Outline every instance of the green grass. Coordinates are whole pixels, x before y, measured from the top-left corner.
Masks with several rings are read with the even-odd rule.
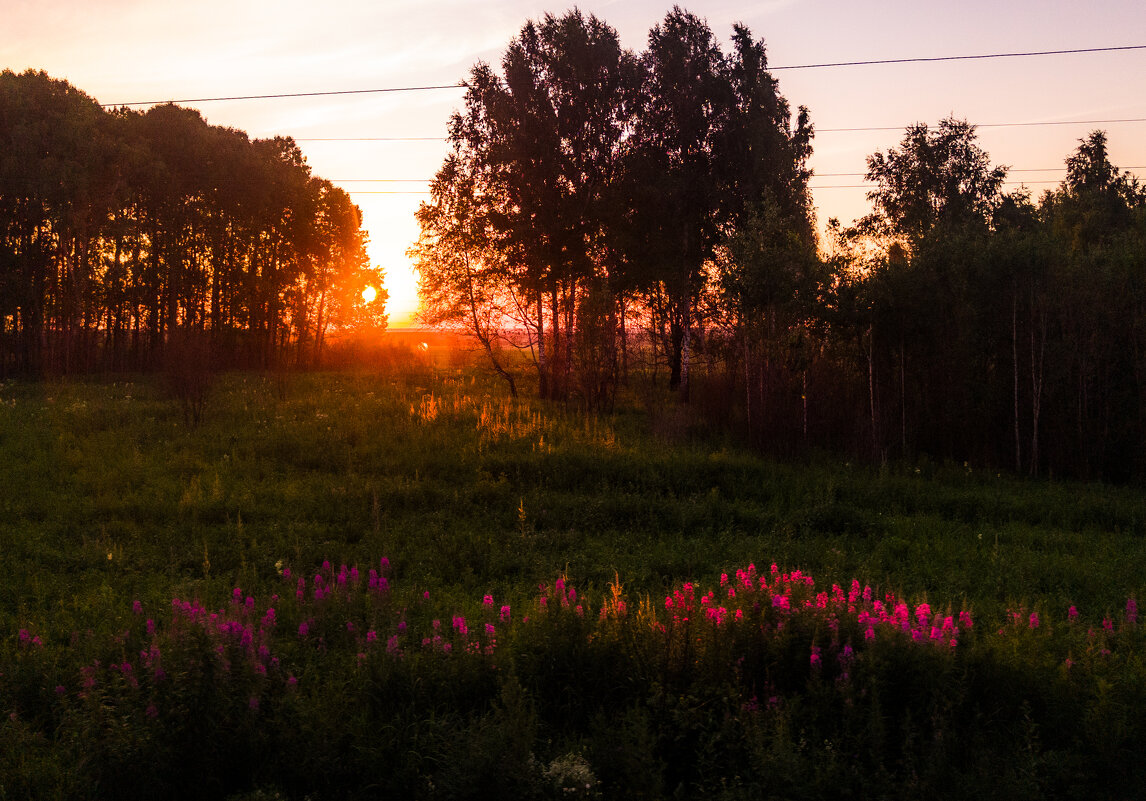
[[[301,566],[328,560],[363,563],[385,554],[412,580],[463,594],[521,591],[561,571],[600,589],[616,573],[639,591],[662,592],[673,580],[711,576],[749,559],[800,567],[839,582],[855,577],[907,593],[970,603],[985,613],[1018,601],[1064,608],[1072,603],[1097,615],[1146,590],[1146,578],[1136,566],[1146,563],[1146,497],[1138,489],[1031,481],[955,466],[875,470],[831,461],[786,466],[758,458],[722,440],[658,439],[653,421],[636,407],[614,418],[590,418],[527,400],[512,404],[480,377],[445,372],[434,375],[309,374],[292,377],[284,392],[261,375],[224,375],[213,391],[205,424],[191,430],[150,382],[6,384],[0,408],[0,545],[13,580],[5,583],[0,610],[10,618],[68,607],[95,625],[107,611],[85,597],[97,585],[116,604],[143,593],[158,597],[181,585],[208,588],[264,580],[280,558]]]
[[[237,585],[262,600],[282,591],[281,567],[310,576],[324,560],[365,568],[388,556],[412,628],[460,609],[470,615],[486,592],[519,610],[534,602],[539,586],[563,574],[598,605],[618,575],[634,607],[643,596],[654,604],[687,579],[714,587],[720,574],[753,563],[811,572],[824,588],[853,579],[919,603],[974,611],[980,630],[1006,626],[1006,610],[1022,608],[1061,622],[1073,604],[1087,627],[1121,613],[1128,597],[1146,598],[1146,497],[1139,488],[1029,480],[959,465],[899,465],[878,469],[817,456],[798,464],[779,464],[737,447],[734,434],[693,422],[687,410],[624,396],[617,414],[600,418],[529,399],[509,401],[497,383],[475,372],[412,369],[396,374],[221,375],[216,381],[202,425],[192,428],[152,380],[0,384],[0,632],[0,711],[41,709],[40,729],[11,720],[0,741],[29,755],[23,768],[0,762],[0,787],[71,787],[62,756],[76,752],[60,733],[95,730],[117,749],[92,763],[112,782],[118,760],[175,746],[133,723],[120,730],[82,704],[50,713],[52,684],[74,685],[80,667],[139,636],[132,603],[163,610],[174,596],[220,608]],[[464,798],[466,781],[493,769],[492,788],[509,771],[557,780],[591,764],[612,791],[661,797],[683,787],[716,792],[729,764],[757,773],[789,769],[809,796],[856,781],[846,759],[832,764],[831,743],[806,740],[832,730],[841,742],[867,741],[886,719],[896,721],[894,758],[872,757],[890,787],[912,774],[927,788],[947,781],[903,760],[934,753],[934,745],[910,745],[937,720],[973,725],[940,703],[928,724],[864,699],[856,708],[863,736],[816,718],[839,702],[824,689],[785,695],[784,711],[725,731],[714,711],[743,704],[741,679],[717,672],[679,684],[679,697],[665,696],[671,682],[629,645],[584,645],[598,635],[575,625],[525,633],[508,645],[501,680],[468,662],[449,667],[412,658],[400,669],[377,662],[365,678],[349,653],[328,665],[294,646],[287,652],[313,688],[298,702],[265,695],[267,724],[228,735],[231,750],[254,755],[272,747],[319,772],[332,769],[315,743],[340,743],[325,718],[343,716],[352,731],[367,731],[391,714],[397,727],[370,758],[397,765],[408,783],[436,776],[439,795]],[[1058,683],[1063,656],[1086,647],[1081,634],[1007,651],[1017,639],[977,640],[966,663],[946,667],[888,653],[869,676],[873,693],[896,674],[922,682],[912,671],[944,671],[978,709],[981,679],[992,694],[1011,681],[1052,740],[1058,724],[1039,705]],[[207,709],[246,689],[216,689],[189,667],[181,687],[197,688]],[[1137,696],[1117,693],[1117,715],[1086,694],[1096,722],[1133,719]],[[235,723],[229,716],[195,725],[174,713],[188,742]],[[704,732],[689,770],[673,768],[688,748],[666,732]],[[33,660],[15,642],[19,628],[37,632],[49,647]],[[351,776],[331,775],[327,793],[371,795]],[[1124,682],[1141,673],[1142,654],[1126,654]],[[915,695],[935,705],[943,690],[922,684]],[[294,794],[271,776],[242,781]],[[1008,737],[1025,726],[1016,706],[1004,729]],[[630,661],[621,676],[613,662],[622,651]],[[526,741],[506,740],[506,731],[527,732]],[[647,785],[624,783],[637,774],[651,776]],[[554,721],[574,715],[567,730]]]

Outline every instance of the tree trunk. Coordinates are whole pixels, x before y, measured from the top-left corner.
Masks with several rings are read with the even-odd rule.
[[[536,300],[537,313],[536,320],[536,332],[538,347],[538,390],[539,398],[549,398],[549,390],[547,353],[545,345],[543,293],[539,285]]]
[[[1017,289],[1013,295],[1012,310],[1012,344],[1014,396],[1014,429],[1015,451],[1015,469],[1017,473],[1022,470],[1021,449],[1019,383],[1019,369],[1017,351]]]
[[[681,342],[679,391],[679,398],[682,403],[688,403],[690,399],[690,386],[689,379],[691,348],[691,299],[686,296],[683,318],[683,328]]]

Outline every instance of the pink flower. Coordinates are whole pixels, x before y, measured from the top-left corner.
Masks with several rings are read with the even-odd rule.
[[[1029,617],[1029,629],[1035,629],[1039,627],[1040,622],[1037,612],[1032,612]]]
[[[1074,605],[1070,605],[1068,612],[1068,620],[1073,621],[1077,619],[1079,614],[1077,609]]]
[[[133,602],[133,612],[137,615],[142,614],[142,604],[138,599]]]
[[[1126,605],[1126,622],[1132,624],[1136,624],[1138,616],[1138,612],[1136,600],[1133,598],[1128,598]]]
[[[309,625],[307,621],[303,621],[298,628],[298,635],[301,637],[307,637],[309,633]]]
[[[505,622],[509,620],[511,616],[511,610],[509,605],[503,605],[500,610],[499,616],[499,620]]]
[[[483,598],[482,602],[484,606],[489,607],[493,607],[493,600],[492,595],[486,594]]]

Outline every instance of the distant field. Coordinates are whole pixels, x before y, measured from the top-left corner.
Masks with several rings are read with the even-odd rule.
[[[1146,497],[1140,489],[1024,480],[959,465],[896,465],[881,469],[823,459],[803,464],[777,464],[734,447],[721,432],[691,423],[688,411],[649,391],[623,399],[615,416],[597,417],[526,399],[511,403],[493,379],[441,365],[385,374],[223,375],[212,388],[201,425],[192,428],[152,380],[0,384],[0,546],[6,577],[0,585],[0,706],[9,717],[0,745],[41,755],[30,763],[0,762],[0,788],[53,788],[59,795],[93,771],[112,789],[116,761],[176,746],[157,735],[124,736],[125,750],[66,770],[65,757],[109,724],[80,687],[81,665],[117,648],[128,662],[146,636],[131,610],[169,610],[172,598],[201,601],[208,610],[251,595],[260,608],[294,592],[284,570],[334,583],[340,564],[362,575],[386,557],[387,607],[362,607],[347,594],[347,623],[403,619],[391,646],[406,649],[406,629],[455,614],[481,615],[485,595],[514,610],[533,608],[558,576],[579,591],[591,618],[621,585],[631,609],[659,607],[686,582],[719,589],[720,576],[748,566],[811,573],[820,588],[858,583],[937,610],[974,614],[977,638],[1016,624],[1010,611],[1060,622],[1055,646],[1028,643],[1010,656],[1060,675],[1065,656],[1080,661],[1065,628],[1072,605],[1082,626],[1129,625],[1126,600],[1146,597]],[[524,751],[539,763],[535,793],[558,792],[563,772],[596,771],[588,794],[617,792],[643,770],[657,774],[661,793],[737,786],[715,755],[711,767],[674,771],[657,704],[671,677],[637,689],[613,675],[608,704],[623,698],[620,738],[636,748],[633,764],[609,761],[599,721],[579,718],[563,733],[549,716],[571,710],[540,653],[554,659],[580,631],[558,627],[546,635],[509,634],[500,676],[516,675],[527,694],[483,679],[455,695],[430,692],[429,708],[484,737],[517,714],[537,716],[536,738]],[[449,743],[419,728],[427,710],[377,689],[396,679],[375,665],[369,680],[354,672],[351,655],[322,680],[325,694],[365,692],[378,715],[395,703],[420,744],[399,772],[411,793],[432,796],[450,772],[425,755],[451,753]],[[294,795],[299,787],[232,767],[214,790]],[[705,719],[709,701],[684,693],[678,725],[741,742],[745,738]],[[321,708],[318,695],[281,703],[270,726],[301,725]],[[1061,741],[1034,701],[1026,722],[1045,727],[1047,751],[1092,748]],[[883,779],[895,787],[912,746],[899,733]],[[1139,695],[1119,696],[1125,737],[1141,729]],[[739,709],[749,701],[723,680],[688,675]],[[1000,644],[974,640],[972,666],[950,666],[964,682]],[[1050,792],[1069,785],[1044,759],[1030,786]],[[827,736],[789,754],[794,770],[822,759]],[[1141,672],[1141,639],[1121,645],[1127,680]],[[291,627],[324,625],[321,613],[310,619],[300,605],[278,608]],[[352,775],[312,792],[370,796]],[[466,687],[468,666],[448,682],[439,667],[421,666],[425,682]],[[743,789],[765,765],[740,748]],[[987,769],[966,755],[951,763],[972,776]],[[33,633],[52,657],[24,658]],[[316,657],[285,649],[300,672]],[[184,671],[203,690],[203,667]],[[799,726],[772,742],[799,742]],[[802,649],[828,631],[812,626]],[[809,717],[807,731],[836,731]],[[865,707],[865,728],[882,714]],[[1082,782],[1088,768],[1067,760]],[[778,665],[763,671],[782,686]],[[168,714],[160,700],[143,709]]]

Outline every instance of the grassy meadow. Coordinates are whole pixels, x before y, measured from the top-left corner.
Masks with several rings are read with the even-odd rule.
[[[218,376],[196,427],[154,379],[0,384],[0,797],[332,798],[807,797],[961,798],[1004,791],[1017,798],[1121,797],[1146,779],[1139,752],[1146,725],[1146,641],[1138,625],[1136,600],[1146,597],[1146,497],[1139,488],[1022,479],[965,465],[916,464],[873,467],[824,457],[790,465],[764,459],[735,445],[737,438],[648,387],[624,396],[610,417],[506,395],[496,380],[469,368],[409,366],[391,371]]]

